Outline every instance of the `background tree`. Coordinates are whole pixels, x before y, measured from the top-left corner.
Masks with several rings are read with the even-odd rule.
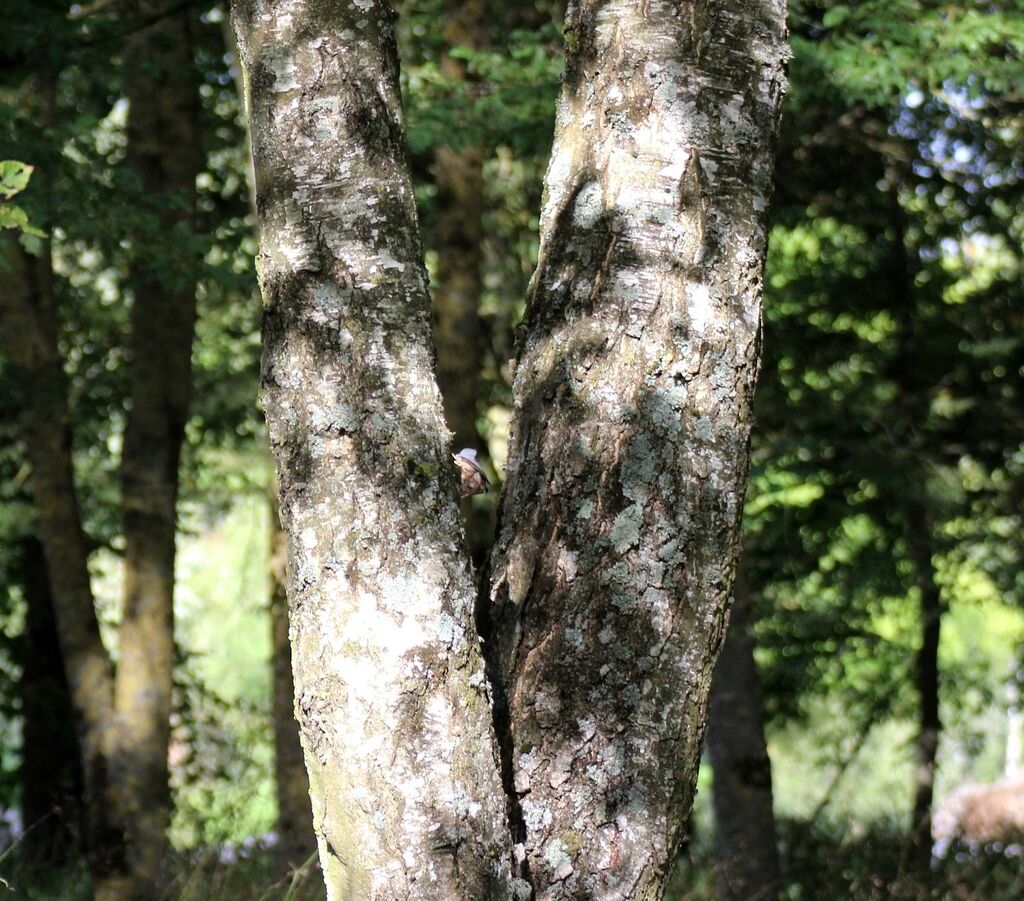
[[[275,485],[272,485],[270,508],[270,554],[271,580],[270,611],[272,643],[271,661],[273,684],[272,710],[274,731],[275,779],[278,812],[276,826],[278,837],[278,856],[283,869],[301,866],[316,850],[309,794],[309,782],[305,767],[297,722],[295,716],[295,696],[292,670],[287,591],[287,541],[280,524]]]
[[[112,897],[125,887],[126,876],[122,842],[126,825],[109,787],[109,760],[112,749],[113,705],[113,673],[99,634],[88,572],[86,538],[81,526],[70,451],[71,439],[65,377],[57,344],[57,316],[49,241],[44,241],[39,259],[27,254],[11,233],[4,236],[4,269],[9,273],[0,302],[6,357],[19,386],[21,398],[21,431],[32,473],[33,495],[47,562],[48,577],[65,670],[75,709],[88,809],[87,831],[93,876],[100,892],[109,884]]]
[[[966,563],[967,548],[955,536],[997,483],[1009,488],[1021,431],[1016,413],[1004,405],[1019,393],[1015,342],[998,337],[1013,329],[1016,261],[999,250],[979,269],[965,255],[975,240],[1013,247],[1019,225],[1005,199],[1018,188],[1016,150],[1005,143],[1019,125],[1018,101],[1006,94],[1009,60],[1001,49],[1019,42],[1018,18],[997,8],[982,24],[968,9],[915,6],[794,4],[794,96],[784,128],[767,298],[766,368],[759,397],[752,496],[747,509],[754,584],[766,602],[763,636],[772,650],[769,697],[775,713],[837,685],[862,737],[887,716],[903,717],[917,703],[918,745],[912,819],[918,872],[930,873],[930,818],[939,730],[940,685],[952,686],[946,699],[955,707],[959,683],[978,684],[966,671],[940,673],[940,622],[950,603],[963,599],[982,571]],[[967,72],[959,48],[969,44],[985,61]]]
[[[714,671],[709,707],[707,740],[708,758],[712,766],[715,822],[715,882],[719,899],[760,899],[766,901],[779,897],[780,869],[773,806],[770,762],[766,743],[761,684],[754,653],[752,602],[742,574],[737,574],[727,634]]]
[[[90,810],[88,829],[95,891],[103,897],[126,897],[153,886],[165,856],[169,808],[167,762],[173,644],[171,609],[178,454],[187,411],[195,289],[190,209],[194,205],[198,158],[196,123],[197,92],[188,37],[189,13],[180,11],[154,18],[155,7],[148,7],[133,28],[125,60],[131,99],[128,163],[148,193],[149,206],[135,222],[130,268],[135,277],[132,334],[134,343],[133,398],[122,464],[126,559],[126,593],[115,674],[102,643],[88,568],[89,548],[74,485],[68,390],[59,343],[60,302],[51,241],[44,239],[26,249],[9,239],[8,265],[19,272],[3,304],[7,356],[21,376],[23,429],[66,672],[76,710]],[[35,93],[26,95],[51,146],[44,146],[39,195],[40,219],[54,228],[61,145],[57,144],[58,75],[79,32],[59,20],[60,11],[49,6],[46,13],[67,44],[57,43],[55,58],[45,56],[32,73]],[[168,150],[159,143],[170,134],[176,138]],[[176,291],[166,290],[173,270]],[[160,234],[168,244],[155,253]],[[153,261],[162,254],[167,270]]]
[[[477,415],[479,374],[482,368],[483,333],[479,310],[482,272],[484,187],[483,180],[483,148],[478,144],[459,148],[443,144],[435,148],[433,177],[438,191],[436,202],[437,260],[436,286],[433,292],[434,339],[438,352],[437,378],[444,402],[445,419],[454,436],[454,447],[478,446]],[[445,4],[442,36],[451,49],[483,50],[487,43],[488,5],[481,0],[454,2]],[[440,57],[440,76],[468,87],[466,63],[450,52]]]
[[[113,788],[126,810],[130,870],[145,885],[155,885],[166,851],[166,837],[170,814],[167,760],[174,658],[173,603],[179,460],[192,390],[192,344],[196,311],[197,244],[194,238],[197,177],[201,168],[198,85],[190,12],[168,12],[161,3],[142,3],[139,12],[144,24],[131,35],[125,48],[125,81],[129,106],[126,164],[138,180],[149,214],[135,232],[128,273],[132,293],[130,353],[131,400],[125,428],[121,468],[125,598],[121,616],[115,689],[116,743],[111,760]]]

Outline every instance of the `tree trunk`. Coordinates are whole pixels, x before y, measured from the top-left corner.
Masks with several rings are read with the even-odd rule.
[[[738,578],[726,638],[714,672],[709,712],[708,745],[713,772],[713,795],[716,825],[716,888],[719,901],[771,901],[778,897],[780,872],[773,810],[771,768],[765,737],[760,681],[754,656],[753,617],[751,598],[742,578]]]
[[[193,61],[189,13],[180,10],[132,34],[125,52],[125,76],[129,102],[127,161],[143,188],[142,207],[151,219],[135,233],[130,278],[134,299],[131,316],[131,407],[126,426],[121,476],[125,547],[125,592],[115,693],[118,749],[113,772],[117,791],[127,804],[129,860],[141,894],[157,885],[165,853],[170,810],[167,756],[169,738],[174,653],[173,603],[178,463],[191,394],[191,351],[194,327],[196,268],[193,231],[196,177],[201,166],[198,125],[198,81]]]
[[[32,472],[32,489],[38,516],[63,663],[75,710],[86,793],[87,816],[86,845],[97,896],[116,898],[126,887],[124,828],[116,795],[111,791],[108,761],[112,745],[113,673],[100,636],[89,578],[87,541],[81,523],[73,477],[70,415],[67,403],[67,384],[57,344],[57,319],[49,241],[43,241],[41,257],[31,257],[21,248],[13,231],[1,236],[4,276],[0,283],[0,314],[7,358],[20,388],[21,430]]]
[[[919,696],[919,730],[917,740],[914,785],[914,801],[912,825],[912,845],[915,868],[927,881],[931,878],[932,820],[937,752],[941,729],[939,687],[939,652],[942,617],[944,610],[940,589],[935,579],[927,517],[922,509],[911,510],[911,516],[907,524],[908,540],[914,565],[920,605],[921,643],[915,662],[915,681]]]
[[[589,1],[570,5],[566,25],[567,64],[542,214],[540,261],[531,289],[514,389],[513,436],[487,614],[493,665],[506,699],[505,775],[514,788],[521,871],[540,898],[659,898],[692,802],[711,676],[729,601],[747,471],[751,399],[759,362],[760,310],[767,209],[786,55],[784,3]]]
[[[891,363],[891,377],[900,389],[898,399],[905,428],[906,449],[910,463],[896,472],[901,481],[894,486],[893,495],[901,509],[905,542],[913,569],[913,579],[918,590],[921,643],[915,662],[915,682],[919,697],[919,731],[917,737],[910,850],[915,870],[924,883],[932,881],[931,854],[932,840],[931,831],[936,762],[941,729],[939,687],[939,648],[944,607],[932,560],[934,543],[928,497],[928,472],[920,463],[924,456],[913,446],[917,441],[916,426],[927,408],[932,385],[923,381],[914,355],[916,251],[908,238],[908,224],[900,196],[905,180],[896,162],[886,164],[886,176],[890,193],[890,226],[892,231],[890,270],[891,307],[898,316],[898,351]]]
[[[297,720],[295,716],[295,700],[290,649],[286,573],[287,551],[286,537],[280,526],[276,484],[271,491],[270,530],[270,613],[272,633],[272,710],[275,756],[275,781],[278,810],[276,829],[278,841],[275,851],[280,867],[285,870],[301,866],[316,849],[309,795],[309,783],[304,764]]]
[[[470,145],[461,147],[442,145],[435,149],[433,173],[437,188],[435,241],[438,258],[433,304],[438,386],[442,394],[446,422],[453,435],[453,447],[487,450],[477,426],[485,334],[479,308],[481,298],[484,231],[484,208],[483,147]],[[486,0],[446,0],[442,31],[446,50],[462,45],[481,50],[487,43],[489,4]],[[462,504],[471,557],[476,564],[485,560],[494,538],[494,507],[476,505],[467,497]],[[441,73],[450,81],[465,83],[468,77],[464,60],[445,55],[440,62]]]
[[[479,312],[482,255],[484,194],[482,148],[474,146],[461,147],[439,146],[434,153],[434,177],[437,188],[437,243],[438,265],[433,307],[435,326],[434,338],[437,351],[437,381],[443,397],[446,422],[453,434],[455,448],[478,447],[481,441],[476,427],[478,392],[482,362],[483,327]],[[467,46],[480,49],[485,43],[486,5],[482,0],[446,0],[443,33],[446,47]],[[441,59],[441,73],[451,81],[465,81],[465,63],[461,60],[446,56]]]
[[[403,132],[392,9],[377,0],[342,5],[236,0],[233,10],[247,87],[261,234],[259,265],[264,302],[263,400],[279,477],[282,521],[289,540],[289,598],[294,679],[321,863],[331,899],[504,898],[511,896],[509,842],[482,664],[473,622],[474,591],[466,561],[442,407],[431,362],[430,308]]]
[[[22,727],[21,784],[22,790],[21,809],[24,826],[23,853],[32,866],[66,866],[80,854],[85,822],[82,803],[84,787],[78,743],[74,727],[75,718],[68,683],[63,669],[43,548],[37,538],[28,538],[21,545],[22,583],[26,605],[26,627],[20,655],[22,671],[20,682]]]

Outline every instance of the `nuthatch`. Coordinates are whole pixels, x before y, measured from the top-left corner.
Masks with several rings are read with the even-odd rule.
[[[470,448],[464,448],[457,454],[452,455],[459,474],[459,489],[461,498],[486,492],[489,487],[489,482],[484,472],[476,460],[477,450]]]

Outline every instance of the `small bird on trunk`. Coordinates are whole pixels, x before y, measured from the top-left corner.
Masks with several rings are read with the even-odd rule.
[[[471,448],[465,448],[452,455],[459,475],[459,489],[461,498],[486,492],[489,487],[489,482],[483,470],[476,461],[477,451]]]

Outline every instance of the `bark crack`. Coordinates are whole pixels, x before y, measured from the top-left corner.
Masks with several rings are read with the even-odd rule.
[[[531,899],[536,893],[531,876],[528,857],[517,853],[517,848],[525,845],[527,829],[519,794],[515,788],[514,757],[514,740],[507,694],[501,672],[499,651],[495,637],[495,626],[490,592],[491,582],[491,568],[489,559],[481,572],[476,613],[476,625],[481,644],[486,680],[490,691],[493,729],[498,748],[500,777],[506,804],[506,821],[512,844],[512,875],[524,881],[529,886]],[[507,596],[507,583],[503,589]]]

